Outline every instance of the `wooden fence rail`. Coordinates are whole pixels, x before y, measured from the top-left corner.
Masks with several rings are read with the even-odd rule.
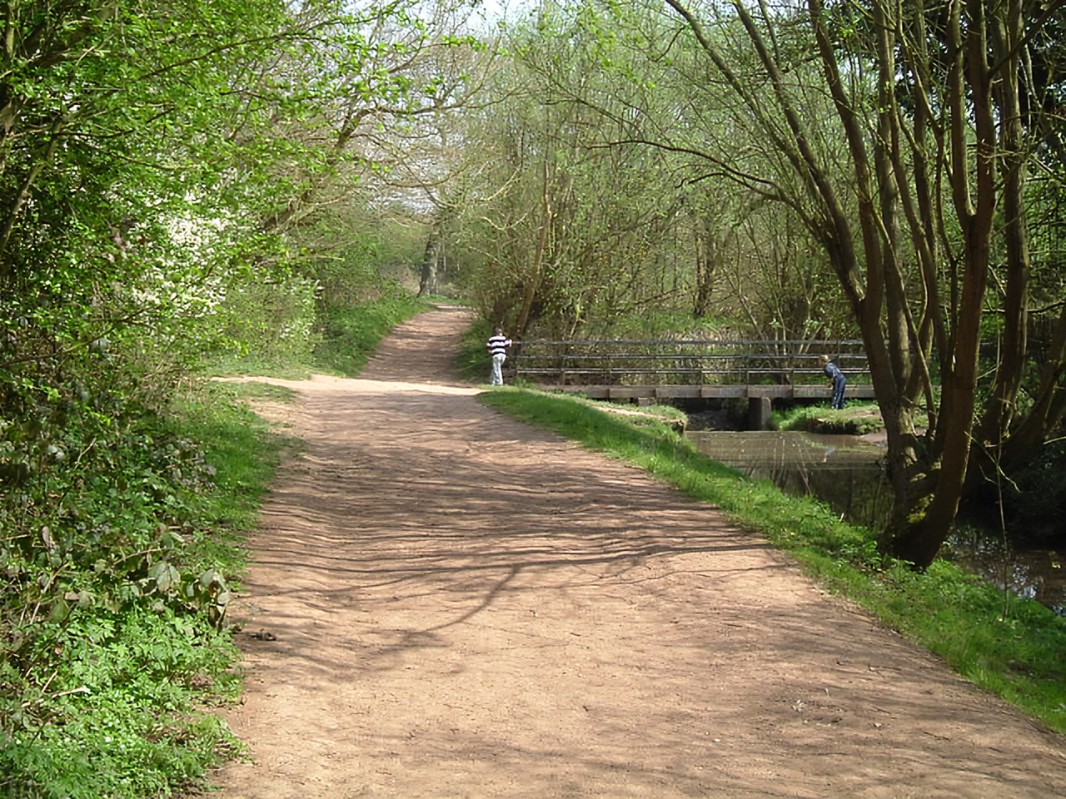
[[[826,380],[820,358],[827,354],[844,372],[852,389],[869,384],[869,371],[861,340],[619,340],[528,340],[517,343],[510,359],[514,377],[549,386],[579,388],[583,386],[783,386],[825,386]]]

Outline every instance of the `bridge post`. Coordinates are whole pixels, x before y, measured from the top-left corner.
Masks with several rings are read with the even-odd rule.
[[[761,431],[770,430],[772,426],[772,421],[771,398],[764,396],[759,397],[749,397],[748,402],[748,422],[747,429],[753,431]]]

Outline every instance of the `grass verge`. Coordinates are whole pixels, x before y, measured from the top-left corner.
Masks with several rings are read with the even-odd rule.
[[[417,314],[430,308],[432,304],[429,300],[402,294],[391,294],[354,307],[331,311],[323,324],[322,340],[315,352],[315,367],[336,373],[346,377],[354,377],[364,368],[370,357],[381,341],[393,328]]]
[[[350,308],[322,310],[316,325],[314,346],[295,352],[260,348],[247,355],[225,354],[208,359],[199,367],[203,373],[216,376],[253,375],[296,380],[305,379],[314,371],[349,377],[358,375],[384,337],[396,326],[417,314],[432,307],[432,300],[398,292],[389,292]]]
[[[543,426],[595,450],[640,466],[693,498],[717,505],[736,525],[767,537],[774,544],[789,553],[830,591],[860,604],[889,626],[939,656],[973,683],[1010,701],[1054,730],[1066,733],[1066,620],[1032,600],[1004,593],[943,560],[920,575],[901,564],[887,563],[877,555],[873,533],[842,522],[823,504],[813,499],[788,497],[769,481],[756,481],[706,457],[672,428],[668,417],[657,423],[603,411],[593,402],[579,398],[508,387],[481,394],[481,401],[527,422]]]

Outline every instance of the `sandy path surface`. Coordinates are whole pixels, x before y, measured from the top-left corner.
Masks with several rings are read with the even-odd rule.
[[[458,309],[444,308],[418,317],[388,338],[361,380],[322,378],[296,384],[296,405],[267,407],[262,412],[306,441],[306,450],[282,469],[252,546],[252,569],[233,614],[241,623],[248,693],[227,719],[250,748],[251,762],[233,764],[216,775],[223,799],[347,799],[357,797],[591,797],[668,799],[674,797],[977,797],[984,799],[1066,796],[1066,742],[953,675],[944,665],[820,590],[766,542],[730,527],[717,513],[629,468],[484,408],[448,367],[467,317]]]

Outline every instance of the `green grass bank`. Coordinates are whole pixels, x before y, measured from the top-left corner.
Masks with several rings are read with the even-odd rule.
[[[862,605],[890,627],[939,656],[970,681],[1012,703],[1053,729],[1066,733],[1066,620],[1037,602],[998,590],[946,561],[938,561],[922,575],[901,564],[886,562],[877,555],[873,532],[844,523],[815,499],[785,496],[772,482],[753,480],[706,457],[671,427],[672,414],[631,416],[609,412],[593,402],[574,397],[509,387],[480,394],[481,401],[524,421],[547,428],[594,450],[639,466],[696,499],[715,504],[737,525],[765,537],[790,554],[828,590]]]

